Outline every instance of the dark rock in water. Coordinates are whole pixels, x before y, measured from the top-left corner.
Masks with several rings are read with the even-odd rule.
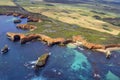
[[[46,54],[41,55],[38,59],[35,65],[36,69],[37,68],[45,66],[46,63],[49,56],[49,53],[44,53]]]
[[[19,20],[14,20],[14,23],[21,23],[21,20],[17,19]]]
[[[110,59],[111,55],[106,55],[106,59]]]
[[[3,49],[1,49],[2,54],[3,53],[7,53],[9,50],[8,46],[6,44]]]

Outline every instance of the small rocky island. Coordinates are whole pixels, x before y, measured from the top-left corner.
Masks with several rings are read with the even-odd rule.
[[[3,49],[1,49],[1,53],[3,54],[8,52],[9,50],[8,45],[5,45]]]
[[[45,66],[45,65],[50,54],[48,53],[46,53],[42,55],[38,58],[36,63],[35,64],[35,68],[39,68]]]

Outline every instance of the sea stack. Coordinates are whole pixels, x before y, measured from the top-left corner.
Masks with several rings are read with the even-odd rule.
[[[36,68],[39,68],[45,66],[45,65],[50,54],[48,53],[44,53],[46,54],[41,55],[38,59],[35,65]]]
[[[106,53],[106,58],[109,59],[110,59],[111,53],[112,52],[108,51]]]

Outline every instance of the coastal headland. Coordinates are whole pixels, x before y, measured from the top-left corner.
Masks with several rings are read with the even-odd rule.
[[[30,30],[29,34],[28,35],[20,33],[16,33],[8,32],[7,35],[12,41],[20,41],[21,44],[24,44],[30,41],[35,40],[40,40],[46,42],[47,45],[50,46],[55,44],[64,45],[68,44],[69,43],[74,43],[72,44],[76,43],[78,45],[76,46],[81,46],[81,45],[89,49],[99,51],[105,53],[107,55],[111,54],[110,53],[110,51],[116,50],[120,49],[119,38],[119,36],[116,37],[116,36],[106,33],[98,32],[99,31],[95,32],[97,31],[86,29],[87,28],[83,28],[79,27],[82,29],[80,29],[81,31],[84,30],[89,32],[90,30],[90,33],[93,32],[98,33],[96,32],[101,33],[98,35],[93,34],[95,33],[89,34],[92,36],[88,36],[90,35],[86,33],[83,34],[82,32],[81,34],[77,31],[72,32],[71,28],[69,32],[67,32],[71,35],[65,34],[63,32],[63,34],[62,36],[60,35],[60,37],[58,32],[58,34],[54,33],[53,34],[52,36],[50,34],[50,37],[48,32],[43,33],[43,34],[36,31],[38,28],[39,27],[35,24],[42,24],[46,22],[44,21],[49,21],[46,23],[51,23],[52,25],[52,23],[56,24],[56,22],[59,23],[61,23],[65,25],[69,25],[68,24],[55,20],[43,15],[42,14],[29,12],[27,11],[18,4],[16,3],[15,2],[16,6],[0,6],[1,10],[0,11],[0,15],[12,16],[16,17],[20,17],[21,19],[23,18],[27,18],[28,20],[27,19],[28,24],[18,24],[16,27],[20,29],[26,30]],[[106,39],[102,38],[99,39],[98,37],[102,35],[104,35],[110,37],[108,36],[113,36],[111,37],[115,39],[110,39],[116,42],[110,43],[113,41],[109,41]],[[92,35],[99,36],[96,38],[91,38],[95,36]],[[106,43],[108,44],[101,44],[102,42]],[[64,35],[66,36],[64,38],[63,35]],[[77,28],[76,26],[74,29]],[[51,33],[51,30],[47,30],[50,31]],[[55,37],[53,37],[54,36],[55,34]],[[69,35],[69,39],[68,37]],[[108,37],[104,37],[106,38]],[[89,40],[90,38],[90,42]],[[35,31],[37,32],[34,32]],[[62,32],[60,33],[61,34]],[[83,38],[84,37],[86,38]],[[109,39],[111,38],[108,38]],[[100,40],[101,39],[101,42]],[[93,43],[94,42],[96,43]],[[82,44],[79,44],[80,43]]]

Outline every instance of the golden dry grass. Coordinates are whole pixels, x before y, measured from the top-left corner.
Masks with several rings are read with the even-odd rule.
[[[15,4],[11,1],[13,0],[0,0],[0,6],[15,6]]]
[[[111,34],[116,35],[119,33],[120,33],[120,28],[118,27],[103,21],[99,20],[96,19],[91,16],[97,15],[96,14],[89,11],[90,10],[85,10],[77,8],[67,7],[69,6],[65,7],[61,7],[57,6],[58,7],[54,6],[56,7],[47,7],[41,6],[39,7],[25,7],[25,9],[27,9],[29,11],[33,12],[33,11],[37,13],[40,13],[51,18],[61,21],[66,23],[79,25],[81,27],[87,28],[95,30],[102,32],[106,32]],[[110,14],[106,15],[102,15],[99,14],[99,16],[106,17],[110,16],[113,17],[115,16],[108,15]],[[102,27],[105,27],[102,25],[107,25],[107,28],[110,30],[106,30]]]

